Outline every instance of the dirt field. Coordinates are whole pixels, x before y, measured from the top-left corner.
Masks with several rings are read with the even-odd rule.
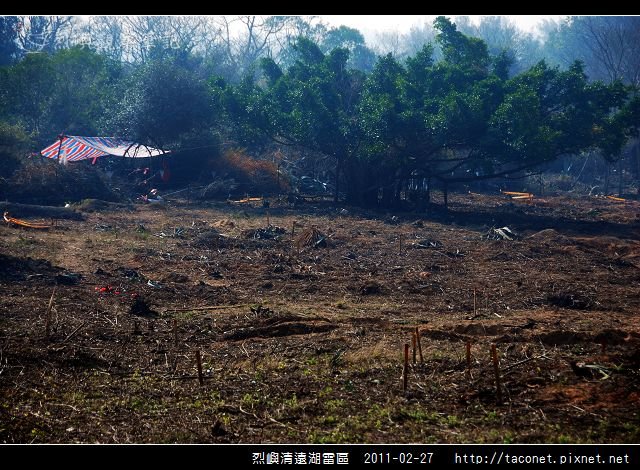
[[[164,207],[146,204],[84,213],[85,221],[62,220],[48,231],[0,225],[0,443],[140,442],[282,443],[635,443],[640,441],[640,202],[587,198],[551,197],[529,203],[510,201],[506,196],[452,195],[450,213],[424,217],[414,214],[383,214],[310,203],[295,208],[274,200],[269,211],[259,205],[216,203],[195,205],[176,198]],[[498,395],[490,350],[496,344],[501,383]],[[404,343],[410,344],[407,390],[403,390]],[[490,230],[508,226],[519,238],[504,240]],[[413,365],[412,334],[418,326],[421,349]],[[202,386],[199,380],[196,356],[201,354]],[[465,353],[470,343],[470,367]]]

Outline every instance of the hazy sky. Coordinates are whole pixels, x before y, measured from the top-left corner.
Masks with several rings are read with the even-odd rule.
[[[384,31],[397,30],[402,33],[408,31],[412,26],[427,23],[431,24],[437,15],[328,15],[317,15],[332,26],[338,26],[343,25],[355,28],[361,31],[368,40],[377,31]],[[504,15],[514,21],[518,27],[527,32],[533,32],[538,24],[544,19],[558,19],[563,17],[563,15]],[[468,15],[474,22],[478,23],[482,15]],[[442,15],[450,17],[459,16],[461,15]]]

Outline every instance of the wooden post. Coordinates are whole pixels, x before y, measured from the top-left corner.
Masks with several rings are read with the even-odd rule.
[[[470,374],[471,372],[471,342],[467,340],[466,345],[466,357],[467,373]]]
[[[491,348],[491,355],[494,367],[495,380],[496,384],[496,398],[499,405],[502,401],[502,394],[501,389],[500,374],[498,361],[496,345],[492,343]]]
[[[54,286],[46,312],[45,317],[45,334],[47,339],[49,338],[50,334],[50,322],[51,312],[55,294],[58,286]]]
[[[416,334],[417,333],[413,332],[412,339],[412,344],[413,360],[413,364],[415,365],[417,361],[417,339]]]
[[[406,392],[408,383],[408,373],[409,351],[409,344],[405,342],[404,347],[404,358],[403,379],[403,391]]]
[[[416,326],[415,331],[415,333],[417,341],[419,355],[420,359],[420,363],[424,363],[422,350],[421,346],[420,333],[419,328],[420,327]]]
[[[201,355],[200,350],[196,350],[196,355],[198,374],[199,382],[202,387],[204,384],[202,369]]]

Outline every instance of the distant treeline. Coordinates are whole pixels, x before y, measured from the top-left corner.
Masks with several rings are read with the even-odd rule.
[[[411,30],[391,53],[369,48],[359,31],[345,27],[329,29],[320,22],[299,17],[240,17],[233,20],[222,17],[95,17],[85,25],[70,17],[0,17],[0,110],[0,178],[9,178],[25,154],[52,142],[59,135],[117,135],[175,151],[172,163],[183,181],[216,177],[212,170],[224,149],[242,147],[248,155],[271,159],[284,180],[309,173],[329,184],[335,196],[356,204],[391,207],[406,197],[418,205],[425,204],[435,183],[446,190],[450,185],[506,177],[524,176],[562,157],[596,153],[609,162],[617,161],[628,140],[636,135],[640,121],[640,100],[637,89],[640,66],[640,20],[636,17],[578,17],[546,25],[545,43],[519,32],[503,19],[488,18],[476,28],[463,19],[461,27],[441,16],[423,30],[421,44],[419,30]],[[547,47],[547,59],[531,63],[532,58],[541,57]]]

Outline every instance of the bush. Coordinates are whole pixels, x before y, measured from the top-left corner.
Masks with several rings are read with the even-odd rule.
[[[0,195],[1,199],[31,204],[54,205],[90,198],[101,199],[109,201],[117,201],[118,197],[111,189],[107,187],[100,177],[98,171],[86,162],[71,163],[65,166],[53,161],[47,161],[40,155],[24,160],[8,181],[8,185]]]
[[[10,178],[15,170],[20,166],[20,156],[26,153],[30,143],[30,139],[22,127],[15,125],[11,125],[5,122],[0,122],[0,178]]]
[[[230,149],[225,152],[221,158],[217,159],[212,162],[212,171],[215,171],[216,177],[225,180],[233,180],[237,194],[274,194],[289,190],[289,183],[283,176],[278,174],[278,165],[275,161],[263,159],[257,159],[247,155],[244,149]]]

